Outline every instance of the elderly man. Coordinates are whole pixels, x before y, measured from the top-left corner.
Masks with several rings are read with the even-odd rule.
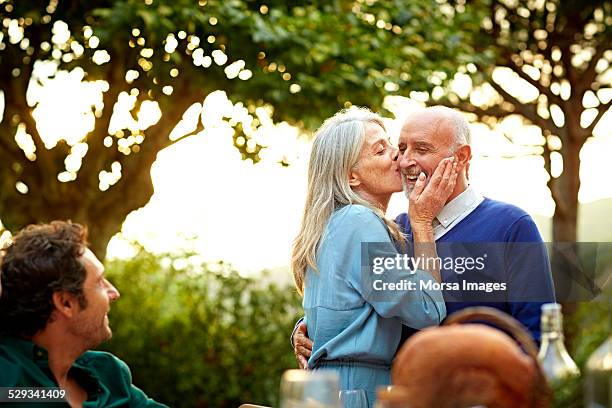
[[[513,205],[483,197],[469,184],[468,173],[471,154],[469,126],[461,114],[449,108],[438,106],[417,111],[405,119],[399,139],[400,163],[406,195],[411,191],[419,175],[423,172],[428,180],[442,158],[453,156],[457,162],[459,173],[455,187],[445,206],[434,221],[434,233],[440,258],[449,255],[461,245],[487,252],[497,252],[497,256],[492,256],[484,262],[486,278],[503,284],[506,289],[503,293],[479,298],[480,293],[464,291],[445,293],[448,314],[472,306],[483,305],[493,307],[511,315],[527,327],[536,342],[540,339],[540,308],[543,303],[554,301],[554,292],[549,261],[538,230],[531,217],[524,211]],[[313,345],[307,337],[307,328],[303,323],[299,323],[291,336],[299,366],[304,367]],[[405,232],[409,241],[412,239],[408,214],[402,213],[395,220]],[[459,282],[464,279],[455,271],[443,268],[442,273],[443,283]],[[403,339],[409,337],[415,330],[404,327]]]
[[[86,245],[87,231],[81,225],[68,222],[55,221],[50,224],[29,226],[18,233],[4,249],[0,269],[3,291],[0,304],[0,387],[52,387],[64,390],[66,400],[71,407],[94,407],[111,406],[134,407],[166,407],[148,398],[142,391],[132,384],[130,371],[125,363],[109,353],[88,351],[111,337],[108,315],[110,304],[119,298],[119,291],[104,277],[104,267]]]

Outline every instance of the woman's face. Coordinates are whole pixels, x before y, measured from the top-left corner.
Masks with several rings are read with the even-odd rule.
[[[377,203],[384,203],[385,207],[392,193],[402,191],[402,184],[398,160],[398,149],[390,143],[389,139],[383,128],[376,124],[367,122],[365,130],[365,138],[358,162],[353,168],[349,174],[349,183],[355,192],[359,194],[370,202],[373,200]]]

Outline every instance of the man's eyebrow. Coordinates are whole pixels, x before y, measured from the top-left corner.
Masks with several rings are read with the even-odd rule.
[[[416,141],[415,144],[416,147],[426,148],[431,149],[435,149],[435,146],[432,144],[426,141]]]

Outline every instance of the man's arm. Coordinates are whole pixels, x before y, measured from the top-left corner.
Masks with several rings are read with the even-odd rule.
[[[132,376],[128,365],[123,361],[109,353],[108,355],[118,363],[123,379],[123,383],[128,387],[129,397],[128,406],[131,408],[168,408],[167,405],[157,402],[146,395],[144,391],[143,391],[132,383]]]
[[[515,222],[510,229],[508,239],[507,269],[508,295],[510,314],[524,325],[531,333],[534,340],[539,344],[540,338],[540,326],[541,304],[555,302],[555,295],[549,258],[545,245],[542,240],[537,227],[529,215],[525,215]]]
[[[132,383],[130,390],[130,408],[168,408],[168,406],[157,402],[147,396],[144,392],[134,385]]]

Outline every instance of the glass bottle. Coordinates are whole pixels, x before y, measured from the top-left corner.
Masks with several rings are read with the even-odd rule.
[[[578,376],[580,372],[577,366],[568,353],[564,344],[563,325],[563,320],[561,310],[561,305],[557,303],[548,303],[541,306],[541,344],[538,356],[538,360],[549,383],[553,384],[572,376]]]
[[[612,407],[612,334],[608,338],[589,358],[586,365],[585,380],[585,408],[603,408]]]

